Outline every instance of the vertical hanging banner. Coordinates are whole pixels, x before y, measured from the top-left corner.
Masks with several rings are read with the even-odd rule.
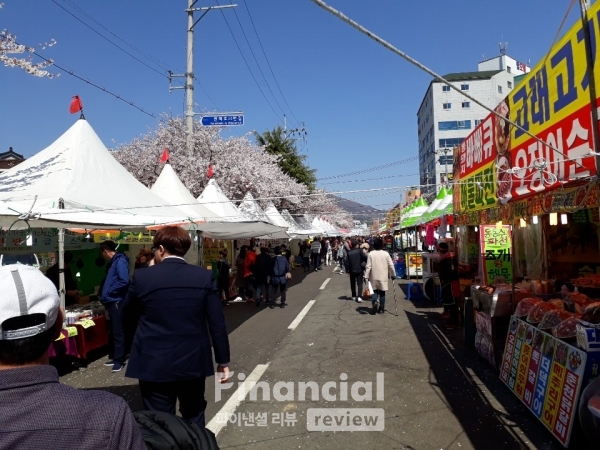
[[[499,227],[495,225],[481,225],[480,230],[480,247],[482,251],[484,284],[492,284],[497,277],[504,278],[506,283],[512,283],[512,279],[513,275],[511,259],[512,240],[510,227],[506,224]]]
[[[500,378],[564,446],[568,446],[576,412],[576,406],[580,391],[587,357],[586,353],[515,317],[512,316],[500,373]]]

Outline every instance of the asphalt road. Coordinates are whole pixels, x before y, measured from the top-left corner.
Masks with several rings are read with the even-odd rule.
[[[395,317],[393,292],[388,292],[387,312],[382,315],[370,316],[368,303],[358,304],[349,299],[349,280],[329,268],[306,276],[296,268],[288,293],[288,307],[281,309],[256,308],[252,303],[237,303],[225,308],[232,351],[233,383],[220,390],[223,398],[216,402],[214,381],[207,381],[207,416],[222,448],[267,449],[297,448],[334,449],[362,448],[377,449],[558,449],[563,448],[501,382],[490,367],[462,345],[461,330],[446,331],[441,327],[440,307],[406,301],[401,286],[396,287],[399,314]],[[112,374],[100,358],[83,371],[75,371],[61,378],[66,383],[83,389],[98,388],[108,390],[126,398],[133,410],[142,409],[136,381],[125,378],[123,373]],[[254,397],[238,395],[241,389],[251,390],[251,381],[260,382]],[[368,421],[370,426],[381,431],[362,431],[357,420]],[[352,431],[334,431],[336,425],[354,427]],[[576,439],[570,448],[590,448]],[[310,308],[299,322],[297,317],[309,303]],[[312,390],[299,383],[312,383]]]

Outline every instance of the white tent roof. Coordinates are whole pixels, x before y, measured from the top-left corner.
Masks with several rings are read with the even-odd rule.
[[[170,164],[166,163],[156,181],[150,190],[169,203],[176,206],[186,214],[186,216],[192,219],[211,220],[220,220],[219,216],[198,202],[179,178]]]
[[[266,215],[272,223],[278,226],[285,227],[286,229],[290,227],[288,223],[281,215],[277,210],[273,203],[271,201],[265,211]]]
[[[40,211],[42,220],[50,210],[57,210],[53,218],[62,217],[54,226],[59,227],[70,225],[92,228],[114,225],[118,226],[125,222],[131,224],[155,224],[180,221],[187,219],[181,211],[168,205],[168,203],[150,191],[114,159],[86,120],[80,119],[51,145],[35,155],[0,175],[0,201],[14,202],[25,206],[27,212],[37,197],[33,212]],[[61,200],[64,204],[64,210],[58,210]],[[37,223],[32,222],[32,226],[42,226]]]
[[[197,228],[203,231],[204,235],[211,238],[220,239],[240,239],[260,236],[265,234],[280,233],[283,228],[267,223],[246,220],[245,222],[234,222],[226,221],[197,201],[181,181],[170,164],[166,164],[151,190],[158,194],[162,198],[181,209],[189,217],[193,219],[200,217],[207,218],[206,222],[198,224]]]
[[[248,219],[252,220],[263,221],[268,223],[272,223],[262,209],[258,204],[250,192],[248,192],[244,197],[241,204],[239,205],[239,209]]]
[[[228,199],[218,184],[215,179],[211,179],[197,200],[206,207],[222,219],[228,221],[237,222],[246,221],[248,220],[235,205],[235,204]]]

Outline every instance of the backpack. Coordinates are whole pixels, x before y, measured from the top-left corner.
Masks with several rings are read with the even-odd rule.
[[[171,414],[157,411],[140,411],[133,414],[141,430],[142,437],[146,446],[150,450],[173,450],[177,449],[196,450],[219,450],[215,435],[211,430],[199,427],[197,424],[187,422],[181,418]]]

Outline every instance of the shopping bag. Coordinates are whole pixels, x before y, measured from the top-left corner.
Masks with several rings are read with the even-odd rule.
[[[365,281],[365,288],[362,297],[363,300],[370,300],[373,294],[374,294],[374,290],[373,289],[370,281],[366,280]]]
[[[292,276],[291,272],[287,272],[285,275],[286,280],[288,280],[292,278]]]

